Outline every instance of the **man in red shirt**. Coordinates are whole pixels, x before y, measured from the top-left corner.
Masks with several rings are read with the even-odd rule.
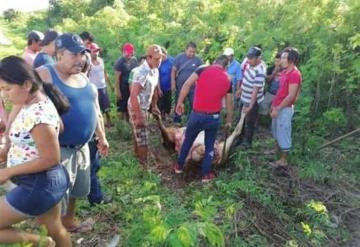
[[[299,54],[296,48],[289,47],[283,50],[280,62],[283,70],[280,75],[280,79],[279,88],[275,97],[272,103],[272,106],[270,114],[272,118],[272,134],[277,143],[278,148],[280,152],[280,159],[275,162],[276,168],[279,172],[286,172],[288,166],[287,155],[292,145],[291,134],[291,123],[294,111],[294,105],[298,95],[299,95],[302,78],[301,74],[296,65],[299,59]]]
[[[226,95],[226,105],[228,113],[232,113],[232,107],[231,84],[229,76],[227,75],[226,68],[229,62],[227,56],[222,55],[216,59],[214,64],[210,66],[200,66],[186,81],[181,90],[176,108],[176,113],[180,115],[184,113],[184,106],[183,101],[188,94],[192,86],[196,85],[194,97],[193,110],[190,115],[188,122],[184,141],[177,162],[174,167],[174,171],[178,174],[182,173],[186,158],[191,147],[196,138],[201,131],[205,131],[205,152],[202,164],[202,182],[207,182],[215,177],[211,171],[211,167],[214,156],[214,144],[220,123],[220,113],[222,106],[222,100]],[[228,114],[227,117],[227,126],[229,126],[232,120],[232,114]]]

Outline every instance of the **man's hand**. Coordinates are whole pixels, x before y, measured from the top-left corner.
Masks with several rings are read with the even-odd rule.
[[[238,89],[237,89],[235,94],[236,98],[239,98],[241,95],[241,88],[240,88]]]
[[[163,92],[160,88],[159,86],[158,91],[158,96],[161,97],[163,96]]]
[[[230,131],[232,126],[233,125],[229,122],[227,123],[226,123],[224,127],[225,127],[225,130]]]
[[[97,147],[100,155],[103,157],[107,156],[109,152],[109,144],[106,138],[102,139],[98,139]]]
[[[11,178],[11,176],[9,172],[8,173],[9,169],[5,168],[1,169],[0,170],[0,185],[5,183],[5,182]]]
[[[135,116],[134,123],[137,128],[139,128],[145,127],[145,120],[141,114],[138,114]]]
[[[184,104],[182,103],[178,103],[176,106],[175,112],[179,115],[182,115],[184,112]]]
[[[161,115],[161,112],[159,108],[157,107],[159,106],[153,106],[151,109],[152,114],[153,114],[158,117],[162,116]]]
[[[279,112],[279,111],[278,107],[272,107],[270,113],[271,118],[276,118],[278,116]]]
[[[247,114],[251,111],[252,107],[251,105],[247,106],[244,106],[242,110],[243,113]]]

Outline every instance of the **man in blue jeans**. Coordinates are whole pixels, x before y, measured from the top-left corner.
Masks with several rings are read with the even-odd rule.
[[[201,131],[205,131],[205,151],[204,158],[202,162],[202,182],[208,182],[216,176],[211,171],[211,167],[214,156],[214,147],[217,131],[220,125],[220,113],[222,106],[222,100],[226,95],[227,121],[226,127],[230,127],[232,119],[232,90],[230,79],[225,70],[229,61],[226,55],[222,55],[216,59],[214,64],[210,66],[200,66],[187,80],[183,86],[180,93],[176,108],[176,113],[180,115],[184,113],[184,106],[183,101],[188,94],[192,86],[196,85],[194,97],[193,110],[190,115],[185,134],[185,139],[181,148],[180,154],[174,168],[176,174],[183,173],[186,158],[193,143],[197,136]]]

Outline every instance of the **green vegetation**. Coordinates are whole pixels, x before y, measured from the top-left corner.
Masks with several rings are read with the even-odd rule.
[[[226,47],[233,47],[237,58],[241,60],[248,48],[256,44],[261,44],[264,50],[264,59],[270,64],[276,51],[289,45],[297,47],[302,54],[300,67],[303,77],[302,93],[296,107],[294,122],[294,149],[291,156],[292,176],[288,178],[277,178],[272,175],[268,164],[275,156],[265,154],[275,144],[263,129],[258,135],[253,149],[246,151],[237,148],[226,166],[219,169],[218,180],[202,186],[192,170],[182,178],[171,174],[170,167],[176,157],[161,147],[155,124],[151,125],[152,151],[155,155],[151,159],[150,172],[144,172],[132,155],[131,132],[125,122],[118,122],[108,134],[111,144],[111,156],[102,161],[104,166],[100,173],[106,191],[114,196],[114,203],[90,208],[86,201],[81,204],[80,217],[94,217],[97,223],[92,235],[74,234],[74,241],[83,238],[82,246],[104,246],[117,233],[120,237],[120,246],[281,246],[334,246],[359,245],[360,171],[360,139],[355,136],[322,150],[317,148],[326,141],[360,126],[360,4],[359,0],[275,0],[271,1],[229,0],[182,0],[154,1],[138,0],[68,0],[52,1],[48,11],[26,15],[10,11],[0,22],[0,29],[12,40],[13,46],[0,46],[0,58],[12,54],[20,55],[25,47],[25,36],[28,31],[35,29],[43,31],[50,27],[66,32],[90,31],[95,35],[97,43],[104,48],[103,56],[110,72],[113,63],[120,54],[120,45],[129,41],[135,44],[137,54],[141,55],[148,44],[157,43],[168,48],[169,54],[174,55],[183,50],[186,43],[191,40],[198,42],[199,54],[205,61],[211,61]]]

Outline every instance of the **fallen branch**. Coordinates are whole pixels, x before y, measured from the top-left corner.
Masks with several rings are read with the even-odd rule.
[[[319,150],[326,147],[331,145],[347,137],[351,136],[355,134],[360,133],[360,128],[357,129],[352,131],[335,139],[329,142],[324,144],[317,149]]]

